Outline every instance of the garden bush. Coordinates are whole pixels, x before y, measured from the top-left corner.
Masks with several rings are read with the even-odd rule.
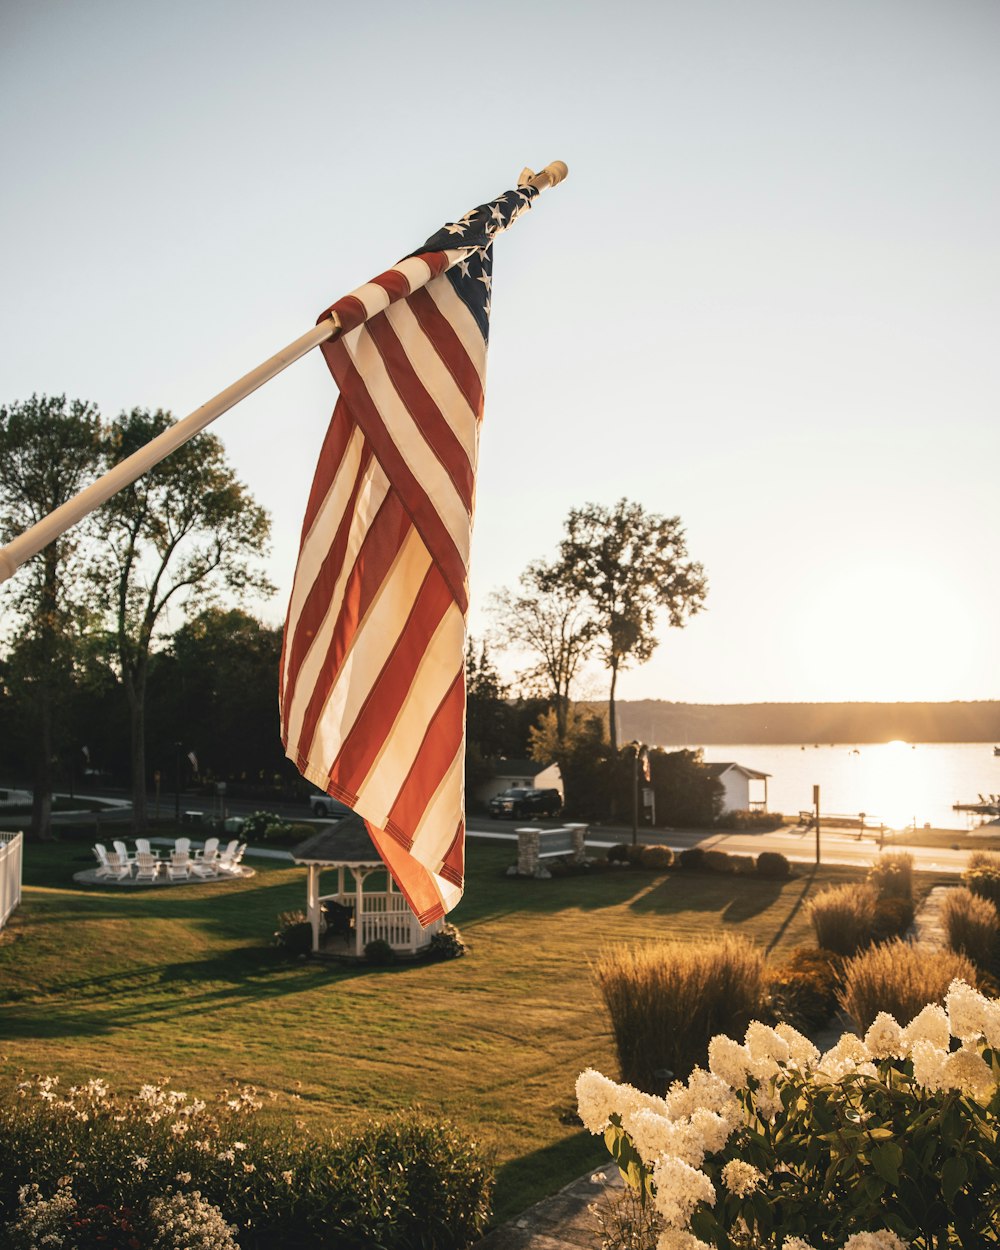
[[[901,897],[880,897],[876,902],[873,935],[873,941],[883,941],[896,937],[901,937],[906,934],[914,920],[915,910],[912,899]]]
[[[453,1126],[415,1111],[318,1139],[264,1125],[257,1115],[263,1100],[249,1087],[228,1091],[211,1108],[179,1092],[147,1084],[136,1097],[115,1096],[100,1079],[62,1093],[54,1078],[35,1078],[3,1091],[0,1118],[0,1245],[60,1246],[63,1250],[123,1247],[144,1250],[226,1250],[225,1224],[239,1250],[342,1250],[461,1250],[481,1235],[489,1214],[493,1178],[486,1157]],[[61,1240],[42,1241],[42,1231],[53,1231]]]
[[[806,910],[820,947],[846,957],[872,942],[875,928],[877,894],[872,886],[846,884],[825,889],[808,903]]]
[[[427,958],[434,960],[443,960],[461,957],[468,953],[469,949],[458,929],[453,923],[446,922],[439,931],[432,935],[427,950]]]
[[[901,898],[913,902],[913,856],[905,852],[886,852],[878,856],[868,874],[868,881],[875,889],[879,898]]]
[[[641,861],[642,867],[650,870],[661,871],[671,868],[675,859],[671,848],[659,845],[647,845],[643,847]]]
[[[396,959],[396,954],[389,942],[385,939],[377,938],[368,942],[364,948],[364,957],[368,963],[378,966],[384,966],[394,963]]]
[[[947,891],[941,913],[949,948],[967,956],[980,971],[991,971],[995,966],[1000,935],[1000,923],[996,906],[989,900],[973,893],[963,886]]]
[[[607,858],[609,862],[625,863],[629,863],[629,848],[624,842],[610,847],[607,851]]]
[[[781,827],[784,823],[784,814],[761,811],[749,811],[738,810],[725,813],[718,823],[728,829],[739,831],[756,831],[763,832],[772,831]]]
[[[304,910],[298,909],[280,913],[278,917],[278,928],[274,935],[275,944],[291,955],[308,955],[312,949],[312,927]],[[321,920],[321,927],[326,923]]]
[[[730,855],[725,851],[709,849],[704,852],[702,863],[703,868],[709,871],[717,873],[728,874],[732,872],[732,864]]]
[[[779,852],[765,851],[758,854],[756,870],[758,876],[769,879],[784,880],[791,876],[791,866],[786,856]]]
[[[983,867],[995,869],[1000,872],[1000,853],[991,851],[977,850],[969,853],[967,861],[967,870]]]
[[[766,978],[769,1012],[774,1022],[784,1021],[796,1027],[811,1030],[825,1026],[835,1013],[838,1006],[837,994],[841,981],[842,958],[833,952],[801,947],[795,949],[781,967],[769,967]]]
[[[735,875],[744,876],[751,876],[756,874],[756,861],[753,855],[730,853],[729,856],[731,868]]]
[[[840,1005],[861,1029],[867,1029],[881,1011],[885,1011],[900,1019],[910,1019],[925,1003],[942,1003],[952,980],[958,978],[973,986],[978,984],[978,973],[968,958],[953,951],[920,949],[898,939],[865,950],[844,962],[843,985],[837,996]]]
[[[970,891],[980,897],[989,900],[1000,910],[1000,869],[984,865],[968,869],[962,876],[962,882]]]
[[[626,845],[626,861],[633,867],[642,867],[644,847],[642,844],[636,843]]]
[[[685,871],[698,871],[703,869],[705,852],[702,847],[692,847],[682,849],[677,856],[680,868]]]
[[[686,1084],[676,1083],[664,1098],[650,1098],[588,1069],[577,1081],[579,1114],[589,1132],[602,1136],[639,1206],[639,1218],[627,1226],[636,1203],[619,1205],[621,1220],[604,1219],[622,1250],[813,1250],[975,1250],[995,1243],[1000,1214],[1000,1174],[995,1165],[995,1142],[1000,1132],[1000,1072],[994,1059],[1000,1046],[1000,1007],[957,979],[947,989],[946,1008],[925,1004],[904,1028],[889,1014],[881,1013],[862,1038],[846,1034],[825,1055],[793,1028],[751,1022],[742,1045],[724,1035],[712,1038],[708,1071],[697,1069]]]
[[[682,1077],[705,1058],[708,1041],[719,1027],[742,1028],[764,1003],[764,955],[747,939],[729,935],[716,943],[695,945],[670,941],[639,945],[623,944],[604,950],[595,964],[595,977],[609,1015],[623,1079],[652,1092],[663,1089],[665,1071]]]

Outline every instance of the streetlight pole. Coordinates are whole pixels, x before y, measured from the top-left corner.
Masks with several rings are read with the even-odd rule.
[[[181,744],[179,741],[175,743],[175,825],[180,826],[180,758]]]
[[[638,813],[639,767],[640,759],[644,760],[644,775],[648,781],[648,749],[646,745],[641,743],[636,740],[631,743],[634,752],[633,756],[632,817],[632,845],[637,845],[638,823]]]
[[[821,822],[820,813],[820,785],[813,785],[813,800],[815,811],[815,860],[817,867],[821,861],[821,841],[820,826]]]

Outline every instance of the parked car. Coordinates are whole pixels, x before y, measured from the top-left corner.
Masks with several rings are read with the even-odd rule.
[[[488,800],[489,813],[496,818],[507,818],[518,819],[528,816],[557,816],[562,807],[562,797],[557,789],[539,789],[511,788]]]
[[[315,817],[330,817],[338,819],[351,814],[351,809],[341,802],[326,794],[318,793],[310,796],[309,800],[311,815]]]

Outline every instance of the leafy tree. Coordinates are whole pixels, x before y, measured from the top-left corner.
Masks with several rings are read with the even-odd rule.
[[[485,759],[496,759],[505,753],[509,728],[508,691],[490,657],[486,642],[481,642],[477,657],[475,641],[470,635],[467,643],[465,664],[467,701],[466,728],[467,744],[474,745]]]
[[[559,577],[556,568],[536,561],[522,573],[520,594],[513,594],[505,588],[493,595],[491,606],[495,633],[505,647],[521,649],[536,656],[535,664],[521,674],[521,680],[538,687],[553,701],[558,739],[562,740],[566,733],[572,683],[593,644],[596,625],[589,612],[589,606],[580,590],[568,581]]]
[[[191,440],[109,500],[102,511],[101,525],[112,556],[111,587],[116,648],[130,715],[130,754],[135,824],[138,829],[146,826],[145,700],[150,651],[167,607],[191,607],[202,603],[221,587],[242,594],[252,590],[270,592],[272,588],[252,562],[266,550],[270,520],[229,466],[220,439],[205,432]],[[104,451],[109,465],[120,462],[175,422],[168,412],[132,409],[110,425]]]
[[[567,588],[567,593],[585,595],[591,605],[598,650],[612,675],[609,696],[609,724],[611,753],[618,754],[615,695],[618,672],[632,664],[640,664],[649,659],[658,643],[655,630],[658,613],[666,612],[669,627],[682,628],[687,618],[701,610],[708,588],[702,565],[689,560],[681,519],[646,512],[642,505],[621,498],[612,509],[589,503],[569,513],[559,560],[550,573],[554,583]]]
[[[542,714],[530,733],[530,755],[537,761],[546,763],[554,759],[559,763],[564,789],[566,815],[584,820],[603,820],[609,815],[609,797],[615,775],[614,760],[611,754],[604,719],[601,715],[586,712],[576,705],[570,705],[564,729],[560,734],[555,708],[551,708]]]
[[[50,837],[54,758],[60,746],[61,711],[71,686],[75,644],[90,605],[78,574],[83,561],[81,548],[90,528],[84,523],[58,538],[22,566],[3,590],[13,618],[8,683],[31,744],[33,800],[31,835],[39,839]],[[84,401],[33,395],[29,400],[0,407],[0,538],[6,543],[76,495],[96,473],[100,456],[101,422],[96,407]]]

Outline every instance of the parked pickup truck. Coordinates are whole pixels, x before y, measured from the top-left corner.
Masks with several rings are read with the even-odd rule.
[[[488,808],[491,815],[497,818],[507,818],[518,819],[529,816],[556,816],[562,808],[562,797],[557,789],[535,789],[513,788],[505,791],[489,800]]]
[[[351,809],[341,802],[326,794],[318,793],[310,796],[309,800],[311,815],[315,817],[329,817],[338,819],[351,814]]]

